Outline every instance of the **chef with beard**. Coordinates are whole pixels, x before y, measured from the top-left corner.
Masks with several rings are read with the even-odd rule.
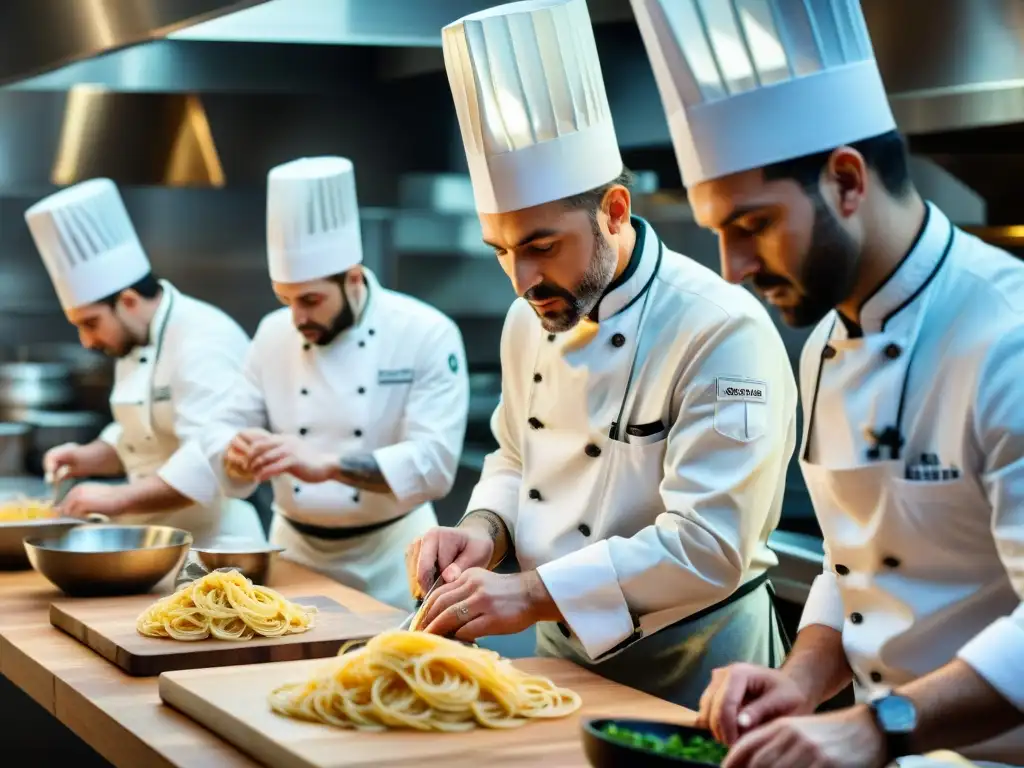
[[[223,498],[217,478],[195,440],[239,378],[249,339],[237,323],[219,309],[179,292],[171,283],[156,278],[114,182],[96,178],[57,192],[30,207],[24,216],[69,322],[76,328],[83,346],[117,358],[110,404],[114,420],[96,440],[86,445],[66,444],[50,449],[43,459],[47,476],[80,478],[128,475],[127,484],[79,483],[60,502],[61,513],[79,518],[94,512],[116,518],[119,524],[163,524],[191,531],[197,543],[210,544],[223,535],[262,542],[265,536],[255,509],[245,501]]]
[[[1019,381],[1024,351],[1024,263],[955,227],[937,206],[922,199],[909,177],[906,148],[894,122],[859,3],[844,0],[778,5],[776,14],[745,11],[730,35],[707,38],[698,7],[669,0],[632,0],[660,90],[695,219],[720,236],[723,272],[731,281],[749,280],[791,325],[815,326],[802,353],[800,379],[805,414],[801,465],[824,537],[825,567],[808,596],[794,649],[780,671],[740,665],[718,670],[701,703],[701,718],[732,748],[726,766],[845,766],[867,768],[945,747],[985,764],[1024,765],[1024,476],[1024,389]],[[845,711],[813,716],[811,712],[853,680],[859,704]],[[722,56],[730,49],[730,67],[697,71],[687,65],[710,51]],[[752,58],[736,61],[746,38]]]
[[[302,158],[271,169],[268,177],[267,240],[270,276],[274,292],[284,307],[266,316],[258,327],[245,365],[245,379],[207,433],[206,454],[232,494],[251,494],[254,482],[272,481],[275,513],[270,540],[286,549],[285,556],[396,607],[413,608],[403,563],[407,546],[437,523],[431,502],[446,495],[452,487],[464,438],[469,399],[464,347],[458,327],[439,311],[411,297],[384,288],[362,263],[363,254],[353,164],[342,157]]]
[[[669,248],[648,223],[630,214],[629,174],[623,169],[585,0],[535,0],[496,7],[461,19],[443,29],[443,49],[484,236],[520,297],[508,312],[501,340],[502,396],[491,423],[499,448],[489,456],[460,525],[431,531],[410,552],[410,569],[420,591],[430,588],[436,569],[445,583],[425,599],[423,625],[427,631],[465,639],[518,632],[536,624],[540,654],[570,659],[608,678],[695,707],[712,669],[734,659],[773,665],[783,652],[765,573],[777,560],[766,543],[779,518],[786,469],[795,443],[796,383],[781,339],[764,309],[752,295]],[[503,576],[490,571],[514,548],[521,572]]]

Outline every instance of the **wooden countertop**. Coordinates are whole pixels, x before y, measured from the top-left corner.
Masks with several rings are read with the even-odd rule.
[[[0,571],[0,673],[12,681],[115,766],[157,768],[253,768],[257,764],[193,721],[163,705],[158,697],[158,678],[133,678],[69,636],[49,624],[49,602],[64,596],[35,570],[14,573]],[[331,597],[354,611],[382,610],[382,603],[281,558],[276,564],[271,586],[290,586]]]

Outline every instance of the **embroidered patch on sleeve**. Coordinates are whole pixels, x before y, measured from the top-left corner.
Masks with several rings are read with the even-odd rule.
[[[767,383],[763,381],[733,377],[717,377],[717,401],[740,401],[762,403],[767,403]]]

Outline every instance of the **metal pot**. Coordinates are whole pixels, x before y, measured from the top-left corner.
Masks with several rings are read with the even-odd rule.
[[[71,375],[71,370],[67,365],[59,363],[15,362],[0,363],[0,407],[13,410],[28,409],[58,409],[72,406],[75,398],[74,386]]]
[[[42,459],[46,452],[52,448],[69,442],[85,444],[97,438],[105,425],[105,419],[96,413],[85,411],[55,411],[33,410],[24,413],[21,419],[32,428],[31,443],[27,455],[26,465],[29,472],[43,474]]]
[[[16,476],[25,474],[26,470],[27,456],[31,448],[31,440],[32,426],[22,423],[0,422],[0,476]]]
[[[75,398],[74,404],[67,407],[98,412],[110,416],[108,401],[114,378],[114,360],[104,354],[86,349],[77,343],[57,342],[24,345],[8,350],[8,356],[11,361],[38,363],[58,363],[68,367]]]

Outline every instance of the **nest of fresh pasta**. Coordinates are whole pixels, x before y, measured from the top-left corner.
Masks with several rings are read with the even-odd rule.
[[[232,641],[244,641],[258,637],[277,637],[306,632],[315,625],[316,607],[299,605],[288,600],[273,589],[256,585],[237,570],[217,570],[185,585],[172,594],[158,600],[137,618],[137,631],[146,637],[167,638],[182,641],[196,641],[210,638]]]

